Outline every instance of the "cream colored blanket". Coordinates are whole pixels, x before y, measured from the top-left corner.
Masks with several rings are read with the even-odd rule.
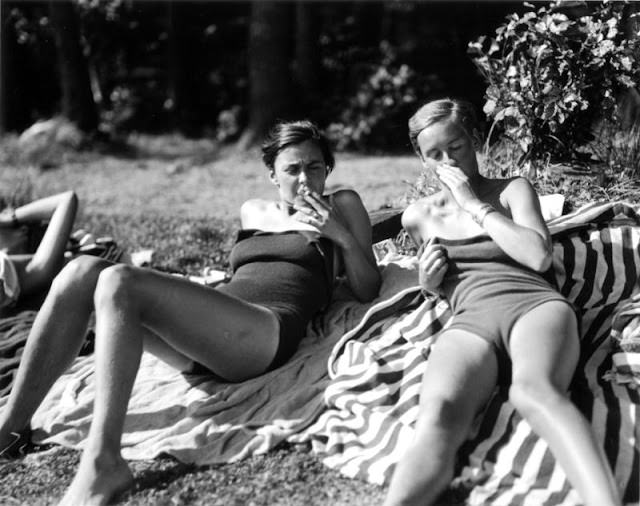
[[[299,433],[315,421],[324,409],[323,396],[329,381],[327,361],[333,346],[348,330],[356,326],[370,307],[416,282],[415,271],[393,264],[383,272],[384,281],[380,296],[370,304],[360,304],[349,298],[344,290],[338,290],[335,299],[326,314],[316,319],[308,328],[308,333],[292,360],[280,368],[257,378],[238,384],[222,383],[208,376],[183,375],[150,354],[144,353],[129,405],[122,442],[124,458],[145,459],[168,453],[184,462],[202,464],[231,462],[253,454],[264,453],[292,435]],[[32,419],[36,443],[53,443],[81,449],[89,429],[95,392],[93,356],[79,357],[70,369],[55,385]]]

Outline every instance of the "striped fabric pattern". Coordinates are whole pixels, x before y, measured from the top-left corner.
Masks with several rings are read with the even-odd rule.
[[[445,326],[450,316],[446,300],[423,299],[416,287],[409,288],[374,306],[357,326],[338,342],[328,363],[332,382],[324,394],[327,409],[307,432],[324,463],[346,475],[379,484],[388,484],[396,463],[411,440],[413,427],[417,416],[420,382],[432,337]],[[611,317],[618,303],[629,296],[640,274],[640,218],[632,206],[622,203],[592,204],[548,223],[554,236],[554,267],[560,291],[576,306],[581,317],[582,355],[572,390],[572,398],[591,423],[598,438],[605,450],[626,503],[636,504],[639,500],[640,462],[640,392],[624,383],[618,384],[607,373],[612,366],[609,336]],[[448,495],[466,505],[577,505],[581,503],[544,441],[537,437],[506,399],[506,392],[499,389],[476,422],[474,436],[461,448],[459,472]]]

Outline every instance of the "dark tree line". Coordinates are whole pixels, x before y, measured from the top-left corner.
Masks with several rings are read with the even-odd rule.
[[[0,82],[0,128],[18,132],[37,120],[61,113],[86,131],[178,130],[190,135],[209,134],[251,145],[276,118],[308,116],[327,126],[339,119],[346,135],[360,136],[348,123],[360,123],[383,113],[394,127],[394,113],[402,112],[401,96],[407,103],[443,94],[463,95],[480,104],[485,86],[466,55],[466,44],[478,35],[491,34],[507,14],[522,8],[521,2],[337,2],[277,1],[233,2],[110,0],[64,0],[34,1],[2,0],[1,5],[2,72]],[[373,121],[362,130],[371,137],[380,126]],[[383,132],[378,141],[394,138]]]

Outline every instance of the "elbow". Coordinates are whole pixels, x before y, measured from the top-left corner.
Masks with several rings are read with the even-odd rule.
[[[69,191],[64,192],[59,195],[58,205],[62,204],[74,210],[77,210],[79,204],[79,200],[76,192],[72,190],[67,190]]]
[[[68,191],[63,193],[64,196],[67,201],[76,206],[78,205],[78,197],[75,191],[71,190]]]
[[[552,254],[547,250],[541,252],[532,259],[531,260],[529,267],[538,273],[542,273],[547,271],[551,267],[552,263]]]

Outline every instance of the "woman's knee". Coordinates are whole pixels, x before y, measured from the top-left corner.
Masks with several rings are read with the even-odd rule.
[[[124,264],[115,264],[101,271],[98,277],[94,297],[94,303],[97,310],[106,304],[111,305],[115,303],[119,304],[123,304],[131,307],[132,299],[132,294],[135,283],[136,272],[134,267]]]
[[[514,377],[511,385],[509,389],[509,400],[513,405],[524,417],[528,419],[544,410],[548,409],[558,401],[563,401],[566,397],[566,393],[562,391],[550,381],[544,378],[530,378]]]
[[[108,264],[106,261],[94,256],[82,255],[70,261],[55,277],[52,284],[51,291],[58,292],[66,292],[70,289],[83,289],[93,291],[98,277],[100,273]]]
[[[420,412],[418,420],[418,426],[429,426],[446,428],[453,431],[459,431],[464,432],[471,424],[475,414],[463,397],[455,397],[449,392],[443,392],[439,391],[427,392],[423,391],[420,400]]]

